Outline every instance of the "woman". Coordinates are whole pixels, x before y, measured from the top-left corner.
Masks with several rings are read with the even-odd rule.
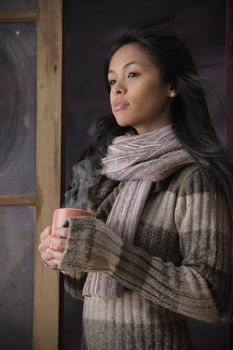
[[[39,249],[43,262],[49,267],[64,272],[66,289],[75,297],[84,299],[83,318],[83,349],[157,349],[193,349],[187,322],[187,317],[210,322],[218,321],[227,308],[230,283],[230,215],[232,192],[232,166],[223,147],[217,137],[211,122],[203,90],[190,54],[184,45],[176,36],[157,32],[153,27],[138,24],[123,30],[109,52],[106,61],[105,75],[110,98],[112,112],[121,133],[110,141],[105,141],[108,147],[100,162],[101,168],[96,165],[96,180],[89,194],[90,202],[81,208],[96,211],[96,218],[80,217],[69,219],[66,227],[55,229],[56,237],[50,237],[51,228],[47,227],[41,234],[41,242]],[[74,176],[81,167],[87,170],[96,154],[93,150],[77,165]],[[67,204],[77,193],[77,180],[66,194]],[[93,198],[95,193],[100,194],[96,202]],[[54,249],[48,249],[51,241]]]

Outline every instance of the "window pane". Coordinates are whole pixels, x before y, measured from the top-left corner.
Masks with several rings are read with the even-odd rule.
[[[11,195],[32,194],[35,190],[35,115],[36,93],[36,35],[34,23],[0,23],[0,93],[1,98],[0,111],[0,195]]]
[[[32,350],[33,314],[33,282],[34,260],[34,234],[35,212],[34,207],[0,207],[0,230],[1,234],[0,257],[0,263],[1,267],[0,274],[0,294],[1,298],[0,327],[0,349],[9,350]]]
[[[19,10],[32,10],[37,8],[37,0],[1,0],[0,3],[0,11],[5,10],[10,10],[14,11]]]

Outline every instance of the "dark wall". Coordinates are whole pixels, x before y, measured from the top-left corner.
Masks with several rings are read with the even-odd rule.
[[[66,189],[70,180],[71,169],[81,152],[88,144],[91,127],[97,115],[111,111],[107,93],[104,83],[103,65],[106,53],[114,35],[121,25],[130,24],[144,19],[159,18],[166,16],[176,16],[173,22],[174,30],[185,39],[184,40],[192,55],[200,76],[207,85],[206,94],[209,110],[217,133],[222,142],[225,143],[225,114],[224,107],[226,92],[225,22],[226,12],[226,6],[224,1],[175,0],[139,1],[126,0],[110,1],[105,0],[99,1],[92,1],[88,0],[78,1],[65,0],[64,5],[64,70],[63,101],[64,135],[63,149],[65,156],[64,179],[64,185]],[[211,324],[190,320],[190,326],[192,330],[193,338],[198,350],[226,349],[226,328],[224,324]],[[64,325],[63,332],[64,338],[63,349],[68,350],[74,348],[74,343],[80,344],[81,334],[82,302],[74,299],[65,292],[64,299]]]

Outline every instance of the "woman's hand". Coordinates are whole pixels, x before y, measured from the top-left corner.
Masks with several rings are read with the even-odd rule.
[[[66,248],[68,240],[68,235],[69,233],[68,228],[55,228],[55,229],[52,236],[51,233],[51,227],[49,226],[44,229],[40,235],[40,238],[41,242],[38,247],[39,252],[40,252],[42,260],[50,267],[54,269],[58,267],[62,261],[64,256],[64,252]]]

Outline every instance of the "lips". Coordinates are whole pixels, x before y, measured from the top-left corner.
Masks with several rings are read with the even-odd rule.
[[[127,101],[123,100],[117,100],[119,101],[115,101],[113,104],[113,106],[114,110],[118,110],[125,109],[129,104]]]

